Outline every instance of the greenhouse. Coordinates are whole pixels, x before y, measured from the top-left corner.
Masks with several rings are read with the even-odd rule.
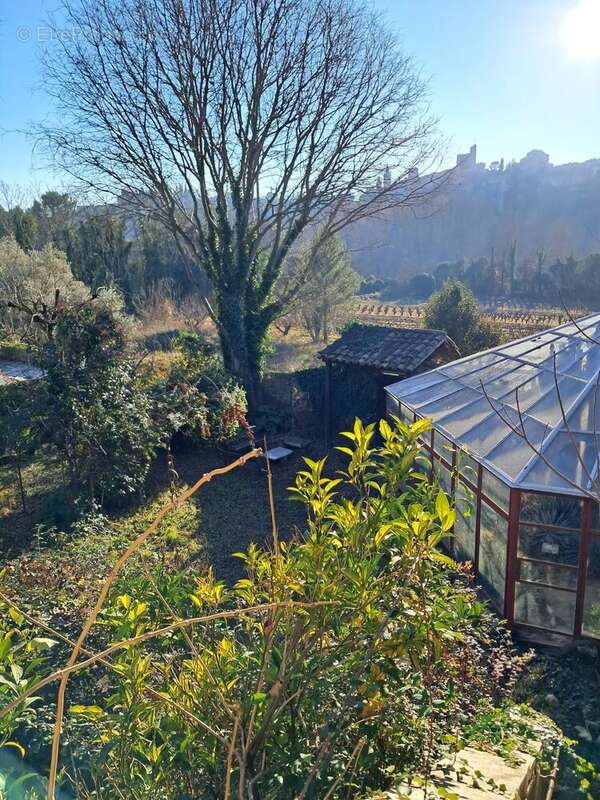
[[[386,387],[387,412],[408,420],[429,418],[433,427],[423,443],[442,486],[454,497],[457,513],[452,544],[456,559],[473,562],[476,578],[500,613],[520,632],[531,637],[553,635],[600,638],[600,517],[598,509],[600,478],[598,471],[600,400],[600,313],[470,356]]]

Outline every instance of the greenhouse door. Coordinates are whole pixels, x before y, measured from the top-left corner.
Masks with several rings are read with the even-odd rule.
[[[575,632],[580,538],[581,533],[552,528],[520,524],[519,529],[519,540],[517,560],[514,619],[515,623],[573,636]]]

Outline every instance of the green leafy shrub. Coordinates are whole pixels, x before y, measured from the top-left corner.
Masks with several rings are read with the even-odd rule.
[[[169,501],[169,492],[163,492],[151,502],[132,513],[116,518],[109,518],[97,507],[91,507],[67,529],[60,529],[55,526],[37,525],[34,541],[36,548],[5,564],[4,586],[10,596],[25,602],[41,617],[54,619],[56,627],[63,633],[76,636],[81,622],[81,615],[90,608],[98,590],[99,581],[105,578],[114,562],[126,546],[145,529],[161,507]],[[144,548],[121,575],[117,584],[118,593],[136,593],[140,585],[147,587],[146,569],[154,574],[159,584],[174,574],[204,570],[204,541],[199,533],[199,510],[196,504],[190,503],[176,509],[165,516],[150,546]]]
[[[446,331],[456,344],[463,356],[492,347],[501,341],[501,328],[495,323],[482,317],[477,301],[471,291],[458,280],[450,279],[445,282],[441,289],[432,296],[425,310],[425,327]]]
[[[150,576],[117,587],[101,619],[107,640],[117,644],[110,656],[114,668],[89,688],[87,699],[71,705],[69,715],[87,720],[97,733],[89,764],[72,776],[79,797],[181,798],[186,797],[295,798],[356,797],[368,790],[389,787],[400,774],[425,772],[443,752],[453,751],[467,721],[474,718],[481,703],[498,702],[512,681],[513,663],[501,639],[491,648],[497,628],[454,562],[437,549],[452,527],[455,516],[445,495],[429,482],[419,465],[419,439],[428,424],[380,423],[383,445],[374,447],[374,427],[356,422],[343,450],[348,465],[335,477],[326,476],[326,461],[306,461],[306,468],[299,472],[291,494],[307,507],[307,529],[286,545],[275,538],[270,551],[253,546],[240,555],[247,575],[230,589],[209,573],[199,576],[160,573],[160,563]]]
[[[221,357],[216,354],[214,347],[198,334],[190,332],[182,332],[174,339],[173,348],[180,356],[179,362],[175,362],[170,378],[171,382],[192,386],[199,396],[206,411],[198,422],[187,429],[196,439],[218,441],[232,437],[238,432],[240,425],[246,426],[245,416],[247,408],[245,391],[224,368]]]
[[[39,636],[19,611],[1,602],[0,631],[0,709],[18,699],[20,695],[36,684],[43,673],[47,671],[48,653],[58,644],[54,640],[45,636]],[[23,783],[29,773],[24,769],[18,759],[11,758],[16,753],[20,759],[27,755],[25,747],[21,744],[22,732],[28,727],[35,727],[38,723],[42,712],[41,708],[42,698],[38,693],[23,699],[11,712],[0,717],[0,749],[4,786],[7,796],[19,796],[9,794],[10,786],[21,776]]]
[[[142,492],[151,466],[159,450],[168,448],[175,434],[182,432],[198,441],[221,439],[233,435],[244,421],[246,406],[244,393],[223,370],[216,358],[205,351],[192,335],[183,338],[178,347],[178,356],[160,378],[140,368],[130,341],[130,323],[122,313],[103,302],[91,302],[75,308],[61,308],[39,353],[39,361],[46,375],[27,391],[27,404],[18,405],[0,396],[0,444],[18,454],[44,446],[59,455],[66,467],[67,484],[71,497],[67,504],[75,513],[74,500],[96,501],[107,507],[121,505]]]
[[[153,424],[151,396],[140,389],[136,379],[134,364],[127,352],[127,333],[119,318],[106,309],[87,306],[61,313],[53,335],[43,348],[41,362],[47,372],[40,389],[37,421],[41,439],[52,446],[64,459],[76,494],[85,494],[104,502],[118,502],[141,490],[156,450],[160,443],[160,433]]]

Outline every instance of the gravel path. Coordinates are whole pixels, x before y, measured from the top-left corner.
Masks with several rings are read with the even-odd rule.
[[[17,362],[0,360],[0,385],[18,381],[33,380],[39,378],[44,373],[41,369],[24,362]]]

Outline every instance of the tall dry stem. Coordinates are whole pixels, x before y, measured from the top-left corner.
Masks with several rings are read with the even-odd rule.
[[[58,688],[56,716],[53,734],[47,796],[48,800],[54,800],[55,796],[61,733],[63,720],[66,689],[71,667],[75,665],[83,644],[105,602],[112,584],[123,566],[130,558],[158,528],[165,516],[185,502],[214,477],[225,474],[241,466],[251,459],[258,457],[261,453],[260,449],[255,448],[227,466],[215,469],[201,476],[195,484],[163,507],[152,522],[127,548],[114,565],[104,582],[95,605],[85,621],[79,636],[69,658]]]

